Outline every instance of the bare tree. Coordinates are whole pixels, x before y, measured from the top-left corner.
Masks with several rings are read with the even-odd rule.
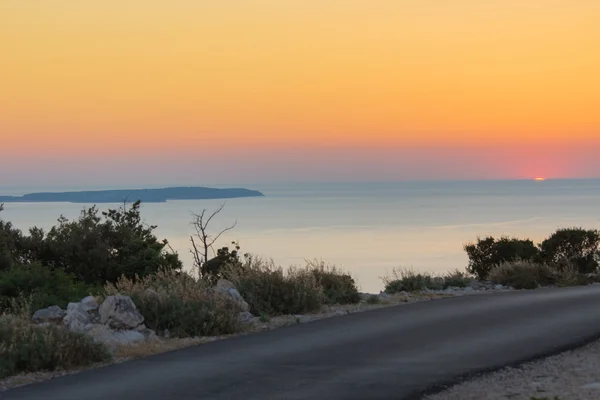
[[[209,226],[214,217],[222,211],[226,203],[223,203],[213,212],[209,215],[205,208],[200,214],[192,213],[194,219],[191,224],[195,227],[196,234],[189,237],[193,248],[190,251],[194,258],[194,267],[197,268],[200,275],[204,274],[203,267],[209,260],[209,250],[213,252],[213,257],[216,256],[213,246],[220,237],[225,233],[233,229],[236,225],[237,221],[230,226],[223,229],[213,236],[208,233]]]

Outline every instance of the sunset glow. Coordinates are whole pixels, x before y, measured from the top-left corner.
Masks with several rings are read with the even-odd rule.
[[[537,177],[536,176],[535,181],[544,181],[547,179],[542,177],[541,177]]]
[[[554,177],[600,176],[600,113],[597,108],[600,103],[600,1],[595,0],[415,1],[379,0],[286,1],[194,0],[109,2],[4,0],[0,4],[0,48],[4,56],[0,66],[0,130],[6,155],[0,162],[3,169],[25,158],[32,159],[27,177],[44,181],[54,174],[78,180],[110,159],[112,164],[102,171],[105,179],[142,179],[159,174],[165,179],[199,180],[331,179],[494,178],[528,178],[542,170]],[[79,165],[74,170],[66,161]],[[216,162],[227,164],[213,169]]]

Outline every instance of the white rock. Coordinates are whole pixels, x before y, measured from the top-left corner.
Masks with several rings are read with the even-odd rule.
[[[144,322],[144,318],[138,311],[135,305],[130,297],[121,295],[117,295],[113,296],[108,296],[99,308],[100,322],[114,329],[122,329],[126,330],[130,329],[134,329],[139,326]]]
[[[95,297],[93,296],[88,296],[81,300],[80,305],[81,303],[80,308],[86,311],[87,312],[98,310],[99,306],[97,301]]]
[[[35,323],[45,323],[49,322],[60,323],[67,313],[58,306],[54,305],[44,309],[37,310],[32,317],[32,321]]]
[[[467,292],[472,292],[476,289],[472,288],[474,287],[468,286],[464,288],[464,291]]]
[[[504,286],[500,284],[498,284],[494,286],[495,291],[496,290],[500,290],[504,289]]]
[[[68,303],[66,314],[63,320],[64,325],[71,331],[79,332],[83,332],[87,325],[98,323],[100,318],[97,308],[92,307],[90,300],[86,297],[86,303],[81,302],[77,303]]]
[[[218,281],[216,288],[216,292],[232,300],[239,305],[243,312],[249,311],[249,306],[247,302],[243,298],[239,292],[235,287],[229,287],[234,285],[229,281],[222,279]],[[218,285],[221,284],[221,286]]]
[[[105,344],[111,351],[115,350],[118,345],[127,345],[145,342],[147,339],[143,332],[141,332],[134,330],[120,330],[116,331],[110,330],[106,325],[96,324],[85,333],[96,341]]]

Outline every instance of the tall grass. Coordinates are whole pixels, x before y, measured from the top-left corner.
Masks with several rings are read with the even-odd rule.
[[[70,369],[89,365],[100,362],[107,362],[111,360],[111,356],[107,348],[102,344],[95,342],[91,338],[79,333],[70,332],[64,327],[55,325],[41,326],[35,325],[30,322],[30,308],[25,301],[19,303],[15,302],[11,310],[16,314],[0,314],[0,378],[2,378],[23,372],[51,371],[58,369]]]
[[[268,262],[250,256],[240,268],[225,268],[225,277],[232,281],[250,307],[250,311],[256,315],[262,315],[297,314],[318,311],[325,301],[325,295],[316,275],[306,268],[291,267],[286,271],[275,265],[272,261]]]
[[[240,328],[238,318],[240,311],[239,305],[223,296],[216,294],[206,282],[196,279],[185,273],[166,270],[162,270],[153,275],[133,280],[125,277],[120,278],[116,283],[106,285],[105,290],[108,295],[121,294],[130,296],[145,319],[146,326],[161,335],[167,328],[171,336],[176,337],[210,336],[235,333]]]
[[[355,281],[351,275],[333,265],[329,265],[321,261],[307,261],[306,267],[313,275],[318,283],[322,288],[326,304],[355,304],[361,301],[360,293]]]

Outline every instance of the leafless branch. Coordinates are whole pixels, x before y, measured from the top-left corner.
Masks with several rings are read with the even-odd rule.
[[[214,257],[216,255],[213,246],[223,234],[233,229],[237,225],[237,221],[230,226],[225,228],[213,236],[208,233],[209,226],[214,217],[218,215],[223,209],[226,203],[223,203],[213,212],[207,217],[207,210],[205,209],[198,213],[192,213],[194,219],[191,224],[194,225],[195,235],[190,236],[190,241],[192,245],[192,249],[189,250],[194,259],[194,267],[197,268],[200,275],[202,274],[202,267],[209,259],[209,250],[212,251]]]

